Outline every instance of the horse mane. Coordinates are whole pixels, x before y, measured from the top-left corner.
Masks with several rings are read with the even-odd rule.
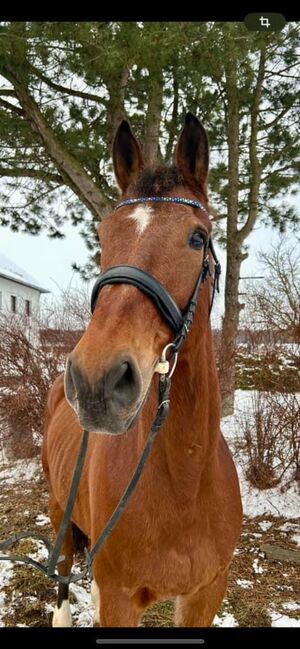
[[[171,166],[159,165],[154,167],[147,167],[142,169],[134,182],[130,185],[129,192],[138,196],[149,196],[153,195],[157,196],[161,196],[166,194],[179,185],[185,185],[184,179],[180,171],[177,166],[173,165]]]

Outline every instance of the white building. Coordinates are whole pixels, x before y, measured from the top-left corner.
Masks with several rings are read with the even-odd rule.
[[[26,317],[27,325],[30,331],[34,320],[39,315],[39,303],[41,294],[50,292],[49,290],[40,285],[38,281],[0,251],[0,312],[14,314]]]

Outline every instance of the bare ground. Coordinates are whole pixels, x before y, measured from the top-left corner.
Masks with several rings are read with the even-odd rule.
[[[271,610],[279,617],[288,615],[292,622],[300,619],[300,585],[299,564],[266,560],[260,549],[261,544],[274,544],[287,549],[297,549],[293,536],[300,527],[299,520],[288,519],[289,529],[284,530],[280,529],[288,521],[282,517],[259,516],[251,519],[245,517],[241,537],[235,553],[231,569],[227,594],[221,609],[218,614],[219,625],[232,614],[236,625],[243,627],[266,627],[272,625]],[[20,564],[14,564],[9,579],[2,578],[0,597],[0,615],[2,619],[1,625],[10,627],[19,626],[46,627],[51,626],[52,611],[56,601],[56,586],[39,572],[30,567]],[[29,530],[37,530],[53,539],[53,534],[48,522],[42,526],[36,526],[36,518],[42,514],[47,515],[47,490],[43,475],[36,474],[31,480],[23,480],[15,484],[6,484],[4,479],[0,479],[0,518],[1,540],[18,531]],[[174,603],[170,601],[153,606],[144,614],[143,626],[173,626]],[[71,597],[71,601],[74,605],[74,626],[90,624],[89,618],[80,617],[79,609],[80,601],[74,592]],[[27,540],[19,543],[18,550],[26,553],[38,550],[36,543]],[[82,585],[89,592],[89,581],[85,580]],[[266,522],[270,524],[269,529],[263,529]],[[85,591],[77,589],[77,594]]]

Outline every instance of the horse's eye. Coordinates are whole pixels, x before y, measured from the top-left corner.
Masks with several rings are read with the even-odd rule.
[[[189,246],[196,250],[200,250],[204,247],[207,238],[205,233],[201,230],[197,229],[191,235],[189,239]]]

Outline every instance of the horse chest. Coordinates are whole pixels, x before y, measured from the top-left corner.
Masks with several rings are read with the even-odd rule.
[[[197,527],[187,530],[179,529],[175,520],[169,521],[165,526],[164,531],[151,525],[151,521],[132,528],[129,521],[127,530],[120,528],[120,534],[115,534],[107,549],[109,561],[115,572],[120,576],[125,587],[133,591],[138,588],[148,588],[160,598],[174,597],[180,593],[190,592],[201,583],[207,583],[215,572],[217,562],[213,556],[209,539],[203,536]]]

